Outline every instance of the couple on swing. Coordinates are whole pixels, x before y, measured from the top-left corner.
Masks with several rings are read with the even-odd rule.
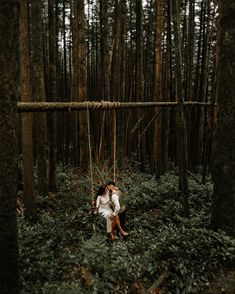
[[[110,179],[108,179],[104,185],[102,185],[98,188],[96,200],[96,208],[101,215],[106,219],[106,225],[107,231],[110,240],[115,240],[114,232],[117,227],[119,235],[126,236],[129,234],[123,230],[123,226],[125,221],[125,213],[126,215],[125,206],[123,201],[122,192],[115,186],[115,182]]]

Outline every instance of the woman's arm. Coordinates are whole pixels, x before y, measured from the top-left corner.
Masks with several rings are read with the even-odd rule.
[[[100,205],[100,197],[98,196],[96,200],[96,208],[98,211],[98,209]]]

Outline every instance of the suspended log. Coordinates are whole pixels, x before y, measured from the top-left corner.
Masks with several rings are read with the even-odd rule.
[[[63,111],[74,111],[91,109],[99,109],[108,110],[120,108],[124,109],[125,108],[135,108],[158,107],[177,107],[179,103],[177,102],[117,102],[103,101],[99,102],[95,101],[87,101],[85,102],[31,102],[33,103],[27,102],[17,102],[17,108],[18,112],[40,112]],[[204,107],[216,105],[212,103],[201,102],[189,101],[184,103],[185,106],[204,106]]]

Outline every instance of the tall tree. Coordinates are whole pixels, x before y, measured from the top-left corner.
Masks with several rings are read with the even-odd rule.
[[[31,12],[32,34],[32,67],[33,85],[32,85],[34,101],[41,102],[46,101],[46,95],[44,71],[44,60],[43,51],[42,30],[41,0],[31,0]],[[38,192],[43,195],[47,194],[48,190],[47,173],[47,140],[46,131],[47,133],[46,114],[44,113],[36,113],[35,116],[35,124],[36,138],[35,138],[37,162],[38,184]]]
[[[62,28],[63,48],[62,46],[63,52],[62,59],[63,67],[63,74],[62,72],[63,80],[63,99],[61,100],[68,102],[70,97],[69,92],[68,70],[68,56],[67,51],[68,53],[67,42],[67,23],[66,25],[67,19],[67,12],[66,14],[67,8],[67,3],[66,1],[62,1]],[[70,113],[67,112],[63,114],[62,125],[64,132],[64,145],[65,159],[65,163],[67,166],[69,160],[70,132],[70,127],[69,123],[70,117]]]
[[[74,100],[81,102],[86,100],[86,73],[85,68],[86,64],[86,60],[85,56],[86,52],[85,43],[85,21],[84,0],[74,0],[74,25],[75,27],[74,34],[76,34],[75,38],[74,67],[74,78],[76,79],[74,83]],[[87,118],[85,112],[80,112],[78,117],[79,137],[79,158],[80,166],[82,170],[86,170],[88,166],[88,157],[87,134]]]
[[[154,91],[155,101],[159,102],[162,101],[162,69],[161,65],[162,63],[162,52],[161,48],[162,44],[162,0],[158,0],[157,2],[156,0],[156,28],[155,33],[156,31],[155,38],[155,80]],[[156,120],[155,118],[154,131],[154,161],[155,173],[157,179],[162,173],[162,138],[161,140],[162,134],[162,116],[160,115]],[[156,110],[157,112],[162,110],[156,109]]]
[[[142,101],[143,99],[143,20],[143,11],[142,0],[136,0],[136,6],[135,10],[136,14],[136,40],[135,69],[135,100],[138,101]],[[143,162],[144,160],[145,154],[143,154],[145,148],[140,148],[142,147],[140,146],[144,147],[144,143],[141,137],[140,127],[139,129],[138,127],[138,160]],[[142,113],[141,109],[138,109],[138,121],[142,115]]]
[[[106,0],[100,0],[100,32],[101,36],[100,45],[100,68],[101,66],[100,73],[101,95],[101,100],[109,100],[110,98],[109,76],[110,60],[109,52],[108,35],[109,31],[108,20],[108,1]],[[105,152],[106,139],[104,131],[105,125],[107,124],[106,119],[106,112],[103,112],[102,122],[100,134],[100,138],[98,156],[99,161],[104,158]]]
[[[48,18],[49,40],[49,96],[49,100],[55,103],[57,96],[57,91],[56,68],[56,33],[55,10],[55,0],[48,0]],[[49,191],[53,192],[57,190],[56,183],[56,115],[52,112],[48,117],[48,125],[49,155],[48,179],[48,185]]]
[[[193,77],[192,73],[193,65],[194,45],[195,34],[194,29],[195,31],[195,2],[193,1],[189,1],[189,10],[188,25],[188,29],[187,44],[185,50],[186,55],[185,60],[186,67],[185,80],[186,78],[185,93],[186,97],[188,100],[192,100],[192,85],[193,87],[192,81]]]
[[[32,128],[32,113],[22,113],[22,143],[23,165],[23,174],[24,192],[23,201],[25,209],[25,215],[29,217],[33,217],[35,213],[35,197],[34,188],[33,165],[33,151]],[[30,73],[30,65],[29,42],[29,35],[28,12],[28,0],[22,0],[20,4],[20,44],[20,76],[21,78],[20,82],[21,102],[31,102],[31,96]]]
[[[202,64],[202,60],[203,54],[202,50],[203,46],[203,37],[205,34],[205,5],[206,1],[202,0],[200,4],[200,8],[199,29],[197,41],[197,52],[195,52],[196,61],[195,74],[194,82],[193,97],[195,101],[202,101],[202,97],[200,96],[201,82],[200,78],[202,75],[203,67],[205,68],[204,64]],[[192,109],[191,140],[191,155],[190,160],[193,166],[199,165],[199,159],[201,155],[201,132],[202,118],[203,116],[199,107]],[[192,76],[192,70],[188,73]]]
[[[214,203],[211,221],[211,224],[214,229],[223,229],[235,237],[235,162],[235,131],[234,127],[235,123],[235,86],[234,82],[235,76],[235,40],[235,20],[234,22],[235,7],[234,2],[227,0],[218,0],[219,21],[218,22],[217,49],[218,77],[218,90],[217,94],[218,108],[219,111],[215,141],[215,152],[213,177],[214,181]]]
[[[0,3],[0,34],[1,38],[0,47],[0,133],[0,201],[0,255],[0,288],[1,293],[6,294],[10,293],[15,294],[19,293],[18,251],[17,226],[16,208],[17,190],[17,149],[16,126],[16,103],[17,91],[18,67],[18,52],[19,44],[18,35],[19,37],[18,26],[19,8],[17,0],[2,0]]]
[[[177,158],[179,173],[179,187],[181,194],[183,203],[184,213],[185,217],[189,216],[189,212],[188,199],[189,195],[188,184],[188,179],[187,175],[188,169],[188,159],[187,136],[187,131],[186,118],[183,94],[182,83],[182,57],[181,48],[180,27],[180,23],[179,4],[178,0],[171,0],[172,8],[172,12],[174,32],[175,50],[175,58],[176,94],[176,99],[179,104],[177,114]]]
[[[115,17],[113,31],[113,45],[111,67],[111,82],[110,87],[111,99],[114,101],[121,101],[125,91],[124,84],[124,78],[125,74],[124,67],[124,60],[126,24],[126,0],[115,0]],[[123,120],[119,119],[114,109],[113,114],[113,121],[112,138],[115,138],[112,141],[112,158],[114,158],[114,166],[115,164],[115,158],[120,161],[122,160],[122,146],[124,145],[122,141],[122,136],[121,136],[123,128],[122,126]],[[118,141],[118,146],[121,147],[116,150],[115,141]]]
[[[165,45],[166,49],[162,52],[162,58],[164,61],[164,69],[162,69],[162,99],[165,101],[172,101],[171,81],[172,75],[171,46],[171,25],[170,16],[165,25],[165,31],[163,26],[162,30],[165,35],[164,37],[165,41]],[[169,155],[169,119],[170,117],[169,112],[169,108],[163,108],[162,111],[163,111],[162,116],[163,116],[162,121],[162,133],[161,140],[162,144],[161,151],[162,156],[161,163],[161,172],[164,173],[168,167]],[[164,25],[164,15],[163,13],[165,7],[166,15],[170,15],[169,8],[169,1],[163,1],[164,5],[162,7],[162,21]]]
[[[109,55],[108,34],[109,33],[108,26],[108,1],[106,0],[100,0],[100,24],[101,44],[101,54],[100,58],[101,62],[101,74],[100,78],[101,86],[101,97],[104,101],[108,99],[110,95],[109,90],[109,61],[110,57]]]

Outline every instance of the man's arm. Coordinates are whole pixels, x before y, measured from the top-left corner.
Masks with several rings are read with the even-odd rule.
[[[113,216],[117,216],[120,210],[120,206],[119,199],[118,195],[115,193],[113,194],[112,195],[112,201],[114,205],[114,209]]]

